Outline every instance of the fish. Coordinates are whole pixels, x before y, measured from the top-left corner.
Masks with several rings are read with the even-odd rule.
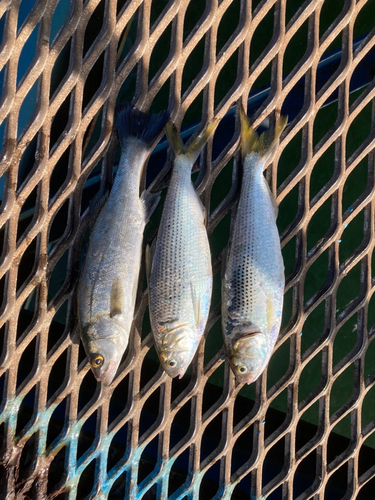
[[[93,209],[93,222],[85,261],[78,288],[78,317],[82,342],[95,378],[107,387],[113,381],[124,353],[127,347],[132,326],[141,259],[144,228],[149,218],[159,201],[160,193],[153,194],[146,190],[139,196],[141,175],[146,161],[152,150],[154,144],[164,128],[169,118],[166,112],[153,115],[144,114],[132,105],[120,105],[116,111],[116,123],[121,149],[120,162],[110,194],[106,200]]]
[[[276,223],[278,212],[276,201],[263,174],[264,167],[273,155],[279,137],[287,123],[287,116],[277,120],[273,139],[267,131],[258,137],[242,107],[240,111],[241,127],[241,152],[243,168],[242,184],[238,203],[230,233],[229,244],[222,257],[222,327],[225,351],[231,368],[237,380],[241,383],[251,384],[261,375],[269,361],[280,330],[285,282],[283,257],[281,251],[280,239]]]
[[[192,184],[191,177],[192,168],[201,151],[218,124],[213,119],[205,127],[201,133],[186,147],[176,129],[169,121],[166,127],[166,133],[175,157],[173,167],[157,236],[152,246],[146,248],[146,266],[148,270],[149,308],[151,326],[155,347],[164,371],[172,378],[178,376],[182,378],[193,358],[205,329],[209,312],[212,289],[212,272],[210,248],[205,224],[206,214],[204,207]]]

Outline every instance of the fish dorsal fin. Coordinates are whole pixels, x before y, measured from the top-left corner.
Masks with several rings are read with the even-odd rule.
[[[156,193],[152,193],[146,190],[142,192],[142,194],[140,199],[144,206],[145,210],[145,215],[146,223],[147,223],[158,204],[161,196],[160,192]]]
[[[146,245],[145,256],[146,269],[146,273],[148,284],[149,282],[151,273],[152,265],[156,249],[156,246],[157,238],[155,237],[152,242],[151,245],[149,244]]]
[[[113,280],[111,289],[110,300],[110,317],[114,317],[114,316],[122,314],[124,303],[124,292],[119,278],[115,277]]]
[[[196,289],[192,283],[191,287],[193,304],[194,309],[195,321],[196,328],[198,329],[202,321],[202,317],[201,304],[200,297],[198,294]]]
[[[275,197],[274,196],[267,181],[265,177],[263,175],[263,178],[269,194],[270,200],[272,204],[275,216],[275,220],[277,218],[278,214],[278,208]]]

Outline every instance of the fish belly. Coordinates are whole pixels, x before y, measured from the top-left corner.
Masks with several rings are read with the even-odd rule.
[[[145,224],[142,206],[138,198],[130,207],[123,206],[121,210],[107,204],[99,215],[91,236],[80,288],[80,314],[82,325],[94,322],[99,316],[110,315],[110,300],[112,285],[116,278],[123,289],[124,302],[122,315],[119,319],[126,331],[130,331],[133,315],[139,271],[141,260],[143,232]]]
[[[210,301],[212,281],[212,273],[208,240],[201,206],[190,180],[190,186],[177,185],[171,185],[165,203],[165,208],[160,226],[150,279],[150,312],[152,327],[156,342],[163,342],[163,335],[161,325],[171,322],[177,322],[181,324],[197,325],[196,332],[196,341],[203,332],[207,319]],[[196,324],[196,309],[193,302],[198,300],[200,309],[200,323]]]
[[[254,180],[241,195],[236,215],[227,262],[223,286],[223,323],[225,336],[229,342],[232,332],[245,324],[252,325],[268,335],[270,347],[275,343],[279,329],[281,318],[284,283],[284,267],[281,252],[279,235],[276,224],[274,208],[263,175],[258,181]]]

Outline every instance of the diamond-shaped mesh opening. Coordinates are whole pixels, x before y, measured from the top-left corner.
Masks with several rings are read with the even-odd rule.
[[[0,4],[0,54],[1,224],[0,296],[1,300],[0,436],[1,442],[0,481],[3,498],[217,499],[372,498],[375,479],[375,417],[373,407],[375,375],[374,220],[374,95],[375,40],[372,2],[241,0],[220,2],[91,0],[7,1]],[[133,332],[112,386],[105,388],[94,379],[79,339],[75,291],[90,222],[88,207],[110,188],[120,155],[113,132],[114,105],[131,101],[144,111],[168,110],[187,138],[213,116],[222,121],[192,176],[209,216],[207,225],[213,262],[214,286],[208,327],[193,363],[182,380],[170,380],[161,370],[150,332],[146,277],[142,265]],[[238,101],[244,103],[257,128],[271,126],[280,113],[289,115],[289,123],[266,175],[279,207],[278,225],[285,264],[286,284],[281,334],[267,369],[255,384],[242,386],[235,381],[224,355],[220,315],[221,259],[229,238],[231,220],[240,188]],[[167,142],[164,137],[148,164],[146,185],[163,186],[168,182]],[[145,232],[146,241],[154,238],[163,208],[160,203]]]

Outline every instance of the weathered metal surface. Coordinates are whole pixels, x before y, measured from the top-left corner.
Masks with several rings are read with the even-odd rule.
[[[4,0],[0,5],[3,33],[0,55],[3,82],[0,113],[2,134],[1,173],[4,184],[0,217],[2,229],[1,285],[2,289],[1,324],[2,329],[1,380],[2,491],[4,498],[84,498],[91,493],[94,498],[199,498],[261,498],[328,498],[339,477],[346,498],[366,498],[367,484],[374,484],[375,464],[365,450],[375,428],[374,416],[364,419],[364,409],[373,400],[375,376],[372,315],[374,226],[374,68],[367,69],[373,80],[352,99],[348,93],[358,65],[375,47],[374,29],[353,49],[358,17],[372,15],[371,0],[347,0],[335,13],[331,24],[322,31],[323,18],[331,16],[331,1],[307,0],[298,8],[285,0],[212,1],[192,12],[194,1],[172,0],[168,4],[155,1],[71,0],[69,10],[62,0],[40,0],[30,9],[26,0]],[[253,399],[243,392],[224,361],[219,324],[220,303],[214,298],[207,331],[189,375],[181,381],[170,380],[152,359],[152,341],[147,322],[147,292],[140,281],[133,336],[119,376],[108,389],[95,382],[79,344],[74,299],[81,242],[88,222],[84,186],[95,166],[101,162],[101,191],[111,177],[114,153],[111,140],[115,100],[130,99],[142,110],[167,107],[178,127],[187,124],[196,99],[201,103],[201,125],[214,116],[220,119],[240,99],[244,104],[260,76],[271,73],[268,97],[255,114],[255,127],[270,115],[271,125],[303,76],[305,89],[303,103],[284,134],[268,174],[283,218],[282,246],[293,262],[288,270],[286,296],[291,308],[276,347],[287,359],[284,372],[270,378],[271,366],[255,384]],[[213,270],[219,280],[221,253],[218,234],[226,231],[223,220],[236,201],[239,181],[236,152],[239,138],[238,118],[231,141],[223,145],[211,165],[212,140],[205,151],[197,187],[209,214],[208,229],[214,251]],[[322,88],[316,84],[318,62],[341,36],[341,63]],[[286,54],[299,30],[306,30],[306,50],[294,68],[285,69]],[[309,227],[326,202],[330,202],[330,222],[318,241],[309,241]],[[224,197],[211,207],[217,187],[234,156],[233,183]],[[346,353],[337,359],[335,347],[338,336],[354,321],[353,337]],[[254,61],[259,28],[265,19],[272,19],[268,44]],[[338,91],[337,115],[331,123],[322,121],[321,108]],[[185,70],[192,74],[190,57],[201,41],[204,47],[195,80],[186,82]],[[364,116],[368,117],[368,137],[359,136],[355,148],[348,147],[348,139]],[[224,43],[222,31],[230,8],[237,8],[238,24]],[[344,376],[351,390],[338,404],[331,403],[335,386]],[[338,453],[333,443],[338,424],[348,425],[350,435]],[[301,392],[301,382],[311,366],[321,375],[318,384]],[[348,278],[355,275],[358,282],[351,301],[343,304],[342,291]],[[123,31],[132,19],[132,31],[118,65],[115,58]],[[311,435],[301,430],[307,414],[315,411],[319,424]],[[231,86],[219,76],[233,56],[237,60]],[[333,173],[317,183],[315,174],[325,157]],[[312,321],[318,330],[311,344],[304,343],[303,331]],[[84,142],[91,124],[101,109],[96,134],[87,147]],[[363,237],[354,247],[349,227],[361,223]],[[278,421],[271,408],[284,397],[286,411]],[[365,187],[348,201],[346,186],[355,183]],[[301,487],[299,479],[309,471],[313,475],[309,485]],[[22,70],[26,48],[34,55],[29,66]],[[58,284],[54,269],[64,270],[65,278]],[[324,277],[308,288],[313,273],[318,275]],[[22,215],[35,204],[35,212],[28,218]],[[275,457],[284,455],[279,468],[274,466]],[[154,51],[167,54],[163,63]]]

